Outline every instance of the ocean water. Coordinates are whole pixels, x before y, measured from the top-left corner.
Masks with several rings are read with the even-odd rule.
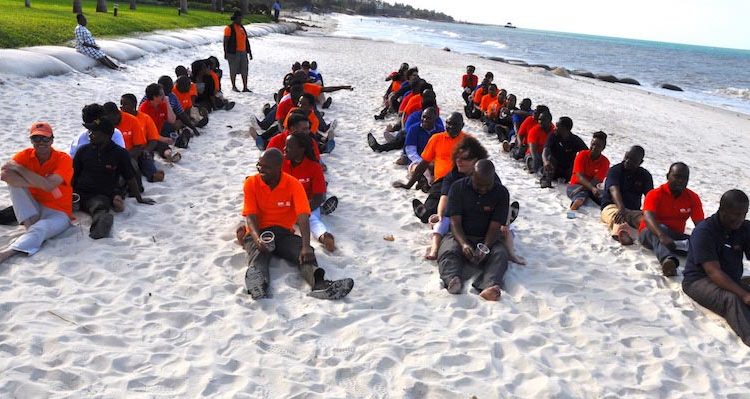
[[[447,47],[456,52],[523,60],[531,64],[541,64],[615,75],[620,78],[630,77],[640,81],[642,89],[740,112],[750,115],[750,51],[637,40],[578,34],[493,26],[447,23],[410,19],[335,15],[338,25],[333,35],[423,45],[436,48]],[[675,92],[658,88],[660,83],[670,83],[681,87],[685,92]]]

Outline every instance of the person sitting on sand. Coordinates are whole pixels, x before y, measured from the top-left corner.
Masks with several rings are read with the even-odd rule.
[[[197,94],[197,86],[192,82],[188,76],[181,76],[176,79],[172,92],[178,99],[182,108],[187,116],[190,118],[190,122],[196,127],[202,127],[206,126],[209,120],[208,117],[208,111],[201,107],[193,106],[193,102]]]
[[[600,218],[608,227],[612,237],[623,245],[631,245],[633,241],[628,226],[637,229],[643,218],[643,213],[641,209],[641,198],[653,189],[653,182],[652,175],[641,166],[645,153],[643,147],[635,145],[626,152],[622,162],[611,167],[606,176],[604,189],[602,193],[602,201]]]
[[[639,240],[644,247],[653,250],[662,268],[663,275],[668,277],[675,276],[679,263],[677,256],[677,251],[684,253],[687,249],[683,242],[679,248],[675,242],[689,239],[689,235],[685,234],[686,219],[691,218],[695,226],[705,218],[701,200],[695,192],[687,188],[690,173],[688,165],[678,161],[670,166],[667,176],[667,182],[647,193],[644,201],[643,208],[644,217],[639,226]]]
[[[0,253],[0,263],[17,254],[32,255],[39,251],[45,241],[64,232],[70,225],[70,217],[72,213],[72,190],[71,181],[73,174],[72,160],[69,155],[53,148],[54,137],[52,127],[47,122],[36,122],[31,125],[29,136],[32,146],[19,152],[8,162],[3,165],[0,172],[0,179],[7,183],[15,217],[25,227],[25,232]]]
[[[498,88],[496,84],[493,83],[488,86],[487,93],[482,96],[480,100],[479,106],[479,110],[481,113],[479,119],[485,122],[488,118],[490,105],[498,99]]]
[[[333,281],[325,280],[325,270],[318,266],[314,251],[310,244],[309,203],[303,186],[298,180],[288,174],[282,172],[283,157],[281,152],[275,148],[264,151],[257,163],[258,174],[248,177],[243,184],[244,197],[242,216],[245,217],[246,233],[243,239],[243,247],[249,255],[248,267],[245,277],[247,292],[256,300],[267,296],[270,281],[269,262],[275,256],[297,264],[304,279],[312,288],[309,296],[321,299],[339,299],[345,297],[352,290],[354,282],[349,278]],[[262,240],[260,235],[269,236],[273,233],[273,240]],[[300,235],[293,234],[295,224],[299,227]]]
[[[474,65],[468,65],[466,68],[466,74],[463,75],[461,84],[462,90],[462,97],[464,101],[467,106],[471,103],[470,97],[473,91],[478,84],[478,77],[474,74],[476,69]]]
[[[324,123],[326,122],[315,113],[315,97],[305,92],[300,98],[297,107],[291,111],[297,110],[306,115],[310,123],[310,133],[316,142],[316,144],[319,148],[319,152],[324,153],[330,153],[335,146],[335,130],[337,126],[337,120],[333,120],[330,124]],[[284,122],[284,126],[286,126],[289,115]]]
[[[379,114],[374,115],[374,119],[379,120],[384,119],[387,114],[395,111],[398,107],[391,107],[391,96],[401,89],[402,84],[408,80],[407,72],[409,69],[409,63],[402,63],[398,71],[394,71],[386,77],[385,81],[391,81],[391,83],[383,96],[383,108]]]
[[[524,98],[520,103],[517,109],[510,111],[511,117],[512,127],[508,130],[506,139],[502,141],[503,152],[510,152],[512,148],[516,147],[519,143],[517,133],[522,125],[526,120],[529,117],[533,115],[533,111],[531,110],[532,102],[529,98]]]
[[[322,74],[319,69],[318,66],[317,62],[313,60],[310,63],[308,74],[310,77],[312,82],[315,83],[319,82],[320,85],[324,85],[324,82]]]
[[[81,116],[84,126],[87,124],[104,117],[105,113],[103,106],[99,104],[93,103],[94,104],[89,104],[83,107]],[[85,130],[72,141],[69,152],[70,157],[74,158],[78,150],[85,145],[90,143],[90,130]],[[122,133],[116,128],[112,136],[112,141],[121,148],[125,148],[125,142]]]
[[[548,137],[555,132],[556,127],[552,122],[552,116],[550,112],[545,112],[539,115],[538,123],[530,129],[526,140],[527,146],[527,152],[525,156],[526,169],[530,173],[536,173],[540,171],[543,165],[542,156],[544,147]]]
[[[157,128],[161,136],[172,138],[175,146],[182,148],[186,148],[189,140],[189,134],[183,131],[178,131],[176,128],[177,115],[176,117],[173,105],[170,102],[170,97],[167,97],[162,86],[158,84],[151,84],[146,87],[145,96],[138,109],[139,113],[144,113],[150,116]]]
[[[743,280],[743,256],[750,260],[750,222],[746,220],[749,201],[745,192],[735,189],[722,194],[718,212],[696,226],[689,241],[689,247],[682,285],[683,291],[702,306],[723,317],[745,345],[750,346],[750,287]]]
[[[404,148],[404,146],[408,132],[421,124],[422,112],[420,109],[410,115],[403,126],[399,123],[393,126],[389,125],[383,133],[387,141],[381,145],[370,131],[367,136],[368,144],[373,151],[377,152],[381,152]],[[428,95],[422,98],[421,109],[434,108],[436,115],[440,113],[436,103],[435,98]],[[435,126],[432,133],[437,132],[441,132],[445,130],[444,123],[438,115],[435,122]],[[408,164],[408,159],[404,153],[396,162],[399,166]]]
[[[543,163],[542,176],[540,180],[540,184],[542,188],[552,188],[552,180],[563,179],[567,182],[570,181],[576,156],[579,151],[587,150],[588,148],[581,138],[571,132],[573,125],[573,120],[565,115],[558,120],[555,131],[549,135],[544,145],[541,159]]]
[[[137,183],[128,152],[124,149],[114,144],[111,139],[114,129],[112,122],[105,118],[100,118],[84,126],[91,132],[91,143],[81,148],[73,159],[74,174],[72,180],[73,189],[80,197],[80,209],[93,217],[89,236],[95,240],[109,236],[113,223],[113,215],[109,212],[110,208],[121,213],[124,209],[124,193],[119,192],[119,178],[124,179],[127,183],[130,195],[135,197],[138,203],[151,205],[155,203],[152,199],[142,197]]]
[[[596,204],[601,204],[602,193],[598,185],[604,181],[609,169],[609,160],[601,153],[606,147],[607,134],[601,131],[594,132],[590,145],[590,150],[581,150],[575,157],[570,183],[567,187],[566,192],[571,201],[570,210],[578,210],[590,197]]]
[[[283,132],[273,137],[268,143],[267,149],[275,148],[282,152],[286,144],[287,138],[290,135],[297,135],[303,138],[307,138],[311,143],[317,161],[324,165],[321,161],[319,148],[311,135],[310,128],[310,123],[306,114],[300,110],[295,110],[289,114],[286,128]]]
[[[421,155],[422,160],[415,167],[411,177],[407,183],[397,181],[392,184],[394,188],[411,188],[418,180],[422,180],[420,187],[427,183],[423,175],[429,165],[433,165],[434,182],[430,185],[428,197],[424,204],[415,199],[412,203],[415,213],[420,205],[424,205],[424,212],[416,215],[423,223],[427,223],[429,216],[436,213],[442,186],[442,180],[453,168],[452,154],[455,147],[466,135],[462,130],[464,126],[462,114],[454,112],[446,119],[446,131],[432,135]]]
[[[106,54],[102,52],[100,48],[96,43],[94,38],[90,31],[86,28],[87,22],[86,17],[82,14],[76,14],[78,24],[75,29],[76,47],[75,45],[76,51],[80,53],[96,60],[103,65],[111,69],[117,70],[121,68],[113,62]]]
[[[301,64],[301,70],[307,74],[308,78],[308,82],[321,86],[324,86],[320,74],[318,74],[316,70],[314,73],[311,69],[311,63],[308,61],[303,61]]]
[[[533,113],[530,117],[526,117],[516,130],[517,134],[516,133],[515,146],[510,150],[510,155],[513,159],[520,160],[524,159],[529,152],[528,147],[528,135],[531,130],[539,124],[538,120],[541,115],[545,113],[549,114],[551,119],[551,113],[548,107],[544,105],[537,105],[535,108]],[[541,144],[543,147],[544,143]]]
[[[146,112],[137,112],[137,99],[135,95],[131,93],[127,93],[122,96],[120,102],[120,110],[137,118],[146,137],[147,143],[140,160],[142,168],[148,169],[152,166],[145,163],[153,163],[153,156],[154,152],[158,153],[161,157],[172,163],[178,163],[181,159],[181,153],[174,151],[169,147],[175,142],[169,137],[162,136],[152,118]]]
[[[284,160],[282,171],[294,177],[301,183],[305,190],[311,210],[309,220],[312,237],[316,238],[324,246],[327,251],[335,251],[335,239],[321,219],[321,206],[326,200],[326,190],[327,186],[321,165],[316,158],[311,141],[306,139],[302,136],[292,134],[287,137],[284,152]]]
[[[174,84],[171,77],[164,75],[159,78],[157,82],[162,88],[166,98],[176,118],[174,125],[173,130],[178,131],[184,127],[188,128],[192,132],[192,136],[200,136],[200,133],[194,125],[189,115],[182,106],[179,98],[174,94]]]
[[[480,84],[474,91],[472,95],[472,103],[465,107],[465,113],[468,119],[480,119],[482,115],[480,107],[481,105],[481,100],[484,95],[488,94],[489,87],[494,79],[492,72],[487,72],[485,76]]]
[[[389,95],[389,112],[396,112],[399,110],[405,95],[411,91],[413,87],[420,79],[419,73],[417,67],[411,67],[406,72],[406,80],[402,82],[398,90]],[[383,119],[384,117],[377,118],[377,115],[375,119]]]
[[[462,273],[467,261],[483,269],[473,282],[473,286],[485,300],[496,301],[500,299],[503,278],[508,266],[508,252],[503,244],[502,235],[509,234],[507,225],[509,208],[509,192],[497,179],[494,165],[490,160],[478,160],[471,176],[460,179],[453,183],[450,189],[446,214],[450,219],[451,231],[442,241],[438,254],[438,262],[440,277],[447,291],[452,294],[460,294],[462,287]]]
[[[444,131],[444,127],[437,125],[438,113],[435,107],[428,107],[421,112],[421,119],[420,124],[411,126],[407,132],[404,143],[404,151],[409,160],[410,171],[411,173],[422,160],[420,154],[424,151],[430,138],[436,133]]]
[[[488,125],[488,132],[495,135],[500,143],[507,141],[512,137],[511,133],[513,129],[513,122],[512,118],[513,112],[517,111],[518,107],[516,106],[517,98],[514,94],[509,94],[502,103],[498,100],[494,105],[499,108],[495,111],[492,105],[490,111],[493,116],[490,121],[492,123]],[[503,89],[498,95],[499,100],[504,90]]]

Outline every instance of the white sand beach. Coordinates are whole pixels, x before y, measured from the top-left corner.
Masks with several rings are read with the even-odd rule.
[[[422,259],[430,231],[413,216],[410,200],[425,193],[392,189],[389,182],[405,177],[405,170],[393,164],[397,153],[375,154],[364,139],[371,129],[380,141],[386,122],[373,120],[386,85],[383,79],[403,61],[419,67],[420,75],[434,85],[443,117],[462,108],[459,81],[467,64],[477,65],[477,75],[492,70],[500,88],[550,107],[554,118],[571,116],[575,132],[587,142],[596,129],[610,134],[605,154],[614,165],[632,144],[646,147],[645,163],[657,185],[663,183],[670,162],[685,161],[691,168],[690,187],[701,196],[707,216],[717,210],[720,195],[730,188],[750,189],[750,117],[623,86],[582,78],[561,78],[550,73],[417,46],[330,37],[304,32],[292,35],[271,34],[251,40],[255,59],[250,62],[250,94],[226,94],[238,104],[231,112],[215,111],[203,135],[192,140],[179,165],[166,166],[166,182],[146,184],[145,195],[158,201],[154,206],[139,205],[129,198],[126,211],[116,216],[112,238],[94,241],[88,237],[89,217],[77,212],[79,223],[31,257],[16,257],[0,266],[0,397],[35,398],[471,398],[621,398],[747,397],[750,392],[750,352],[721,319],[710,314],[681,292],[681,278],[664,278],[654,256],[637,245],[624,249],[610,238],[595,206],[587,204],[575,219],[565,218],[569,201],[562,186],[544,190],[516,163],[503,154],[497,139],[482,132],[477,122],[468,122],[464,131],[477,135],[486,147],[513,199],[521,203],[516,246],[529,265],[511,265],[500,302],[489,303],[469,291],[455,297],[441,288],[436,264]],[[279,263],[272,269],[271,298],[254,302],[244,290],[246,255],[236,243],[234,228],[240,218],[243,177],[254,173],[259,152],[247,132],[248,119],[273,97],[290,65],[297,60],[317,60],[327,85],[354,85],[356,90],[337,92],[325,119],[339,121],[334,153],[326,155],[328,190],[340,200],[337,211],[324,219],[337,239],[338,250],[330,254],[314,243],[319,262],[333,278],[353,277],[356,287],[346,299],[334,303],[307,298],[307,286],[294,268]],[[41,78],[0,75],[0,134],[3,162],[28,145],[27,128],[34,120],[48,120],[55,130],[55,148],[64,149],[82,131],[80,113],[85,103],[115,101],[125,92],[141,96],[146,85],[192,60],[222,53],[218,36],[216,43],[161,51],[127,62],[123,73],[97,69]],[[21,234],[22,227],[0,226],[0,246]],[[0,185],[0,205],[11,205],[5,185]]]

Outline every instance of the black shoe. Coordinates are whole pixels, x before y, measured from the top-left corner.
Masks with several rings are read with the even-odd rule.
[[[266,297],[267,295],[267,285],[264,278],[262,273],[256,267],[251,266],[246,270],[245,280],[246,288],[248,293],[255,300]]]
[[[235,104],[235,102],[229,102],[225,104],[223,109],[226,111],[228,111],[234,108]]]
[[[312,290],[308,295],[308,296],[319,299],[338,300],[348,295],[352,289],[354,284],[353,280],[350,278],[343,279],[334,281],[325,281],[321,287]]]
[[[543,188],[552,188],[552,184],[550,179],[545,177],[541,177],[543,178],[540,178],[540,187]]]
[[[380,144],[377,141],[372,133],[368,133],[367,138],[368,144],[371,149],[376,152],[382,152]]]
[[[10,206],[0,211],[0,225],[14,225],[18,223],[12,206]]]
[[[519,213],[520,209],[520,205],[518,201],[513,201],[510,206],[510,219],[509,224],[513,223],[516,219]]]
[[[327,109],[331,106],[332,102],[332,97],[328,97],[324,103],[323,102],[322,107],[323,109]]]
[[[111,229],[113,225],[113,220],[114,216],[109,212],[98,214],[93,218],[89,236],[93,239],[99,239],[104,238],[109,236]]]
[[[374,115],[374,119],[377,120],[384,120],[385,118],[385,116],[381,114],[377,115]]]
[[[199,121],[195,124],[196,127],[201,128],[206,126],[209,120],[208,116],[204,117]]]
[[[426,219],[425,217],[426,213],[426,209],[424,205],[420,200],[416,199],[412,200],[412,205],[415,216],[417,217],[425,223],[426,223]]]
[[[334,212],[337,207],[338,203],[338,200],[336,196],[332,196],[328,198],[320,205],[321,213],[324,215],[328,215]]]

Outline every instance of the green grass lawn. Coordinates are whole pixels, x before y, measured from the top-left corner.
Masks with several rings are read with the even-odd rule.
[[[38,45],[48,45],[61,44],[74,39],[74,29],[77,24],[75,16],[72,12],[72,1],[60,0],[31,0],[31,8],[25,8],[23,0],[0,0],[0,48],[14,48]],[[114,1],[107,1],[108,13],[95,13],[95,0],[84,0],[83,11],[88,20],[88,28],[97,38],[116,35],[123,35],[134,32],[145,32],[160,29],[174,29],[206,26],[225,25],[229,23],[230,12],[222,13],[194,9],[190,9],[187,15],[178,16],[176,7],[169,7],[139,4],[135,11],[129,9],[129,2],[125,0],[118,2],[119,9],[117,18],[113,16]],[[257,22],[271,22],[268,16],[253,15],[244,18],[244,23]]]

